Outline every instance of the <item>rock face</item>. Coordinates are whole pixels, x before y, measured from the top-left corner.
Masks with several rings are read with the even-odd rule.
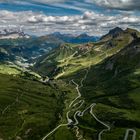
[[[101,40],[108,40],[108,39],[117,37],[123,33],[124,33],[124,30],[118,27],[117,27],[113,29],[108,32],[109,33],[101,37]]]
[[[123,30],[121,28],[117,27],[109,31],[109,34],[113,36],[117,35],[123,32]]]

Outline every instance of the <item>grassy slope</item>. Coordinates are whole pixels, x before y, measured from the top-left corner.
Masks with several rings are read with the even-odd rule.
[[[82,95],[86,100],[87,105],[94,102],[97,102],[97,106],[93,110],[96,116],[100,119],[107,123],[111,126],[111,131],[103,135],[103,139],[106,140],[110,139],[115,140],[123,139],[125,132],[127,128],[134,128],[137,132],[137,140],[140,133],[140,106],[139,102],[140,94],[139,96],[140,86],[139,80],[140,68],[139,61],[140,57],[139,50],[140,44],[138,40],[128,45],[133,39],[126,33],[125,40],[120,35],[117,39],[115,38],[108,42],[100,42],[93,44],[93,47],[88,54],[84,55],[85,54],[79,51],[79,53],[82,57],[80,58],[76,55],[68,61],[68,65],[66,66],[68,57],[62,59],[59,64],[65,73],[61,74],[61,78],[66,79],[77,79],[77,82],[80,81],[80,77],[83,77],[84,73],[83,69],[88,67],[91,63],[92,66],[87,78],[87,79],[84,83],[85,87],[81,89]],[[79,117],[80,123],[79,127],[81,128],[81,132],[85,138],[89,140],[93,138],[97,140],[97,135],[104,127],[98,123],[87,113],[84,117],[80,118]],[[111,46],[109,45],[111,41]],[[100,61],[105,60],[102,62]]]
[[[4,74],[15,75],[21,74],[22,71],[16,67],[15,66],[11,66],[11,67],[8,65],[4,64],[0,64],[0,73]]]
[[[139,83],[140,75],[139,71],[140,65],[139,66],[140,54],[140,41],[136,42],[125,48],[117,54],[107,59],[103,62],[100,64],[96,65],[96,67],[92,67],[86,80],[84,84],[85,85],[83,89],[80,91],[82,92],[84,97],[87,101],[89,103],[95,102],[98,104],[97,105],[94,109],[94,113],[102,120],[107,123],[112,127],[111,132],[105,133],[103,137],[104,139],[105,140],[111,139],[112,140],[116,140],[123,139],[125,132],[127,128],[133,128],[138,131],[137,132],[137,140],[140,134],[140,105],[139,101],[140,97],[140,81]],[[86,121],[86,123],[88,119],[86,117],[82,119],[81,120],[81,124]],[[87,129],[83,128],[84,124],[80,126],[82,128],[85,133]],[[112,65],[114,66],[112,68],[107,66]],[[101,130],[98,126],[96,130]],[[88,135],[88,131],[87,134],[85,135]],[[137,46],[137,48],[134,47]]]
[[[62,82],[60,85],[62,90],[58,89],[61,88],[55,84],[52,83],[51,85],[45,85],[39,82],[21,78],[18,76],[16,76],[0,74],[0,115],[0,138],[5,139],[3,140],[14,139],[20,137],[24,140],[29,140],[33,139],[36,140],[40,139],[47,133],[60,123],[59,122],[60,118],[59,117],[61,113],[61,116],[63,111],[64,105],[64,100],[67,96],[67,94],[71,91],[69,88],[65,88]]]
[[[60,68],[55,72],[57,78],[61,78],[66,80],[75,79],[78,83],[85,73],[84,69],[92,65],[91,69],[85,82],[84,83],[84,88],[81,89],[82,95],[86,101],[87,106],[88,105],[94,102],[97,102],[97,106],[95,107],[93,111],[98,118],[107,123],[111,126],[111,132],[103,134],[103,139],[106,140],[110,139],[115,140],[123,139],[125,132],[127,128],[133,128],[137,130],[137,134],[139,135],[140,129],[139,130],[140,120],[139,122],[140,113],[139,111],[140,107],[138,102],[139,96],[139,86],[140,88],[138,77],[139,69],[133,69],[138,63],[140,55],[136,53],[136,50],[131,49],[129,50],[127,46],[133,39],[132,35],[131,37],[132,30],[127,30],[126,32],[114,38],[104,41],[102,40],[96,43],[93,43],[81,45],[75,45],[67,44],[57,49],[57,51],[52,52],[50,56],[40,59],[41,63],[36,63],[41,68],[39,72],[43,72],[43,74],[50,74],[51,77],[53,72],[54,68]],[[84,117],[79,118],[80,124],[80,133],[88,140],[97,139],[98,133],[105,128],[94,120],[88,112]],[[60,138],[64,138],[64,136],[58,130]],[[131,48],[138,44],[130,44]],[[75,51],[79,52],[73,56],[72,55]],[[51,69],[49,72],[46,67]],[[54,67],[48,67],[53,66]]]
[[[63,77],[65,77],[73,74],[82,69],[89,67],[89,65],[94,65],[100,62],[104,59],[116,53],[121,50],[124,46],[128,45],[133,39],[133,38],[129,32],[124,32],[124,33],[117,37],[106,41],[102,41],[102,40],[96,43],[81,44],[77,45],[69,44],[65,44],[58,48],[54,50],[48,55],[46,55],[40,58],[34,67],[34,70],[44,75],[54,76],[53,74],[55,73],[56,78]],[[77,52],[74,56],[73,54],[77,51]],[[54,72],[56,69],[57,67],[57,71],[55,72]]]

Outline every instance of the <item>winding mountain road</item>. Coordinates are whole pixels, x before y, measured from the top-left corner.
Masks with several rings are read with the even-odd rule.
[[[90,113],[94,118],[95,120],[107,128],[105,129],[103,129],[98,135],[98,140],[101,140],[101,134],[102,136],[103,132],[110,131],[111,127],[110,129],[110,126],[98,119],[93,113],[93,107],[97,104],[92,104],[91,106]]]
[[[130,132],[132,132],[133,133],[132,140],[136,140],[136,131],[133,129],[127,129],[125,135],[124,140],[128,140]]]
[[[77,140],[82,140],[80,139],[86,140],[82,138],[84,137],[81,135],[80,136],[79,127],[78,126],[74,126],[75,130],[76,130],[76,134]]]
[[[74,100],[70,103],[69,108],[72,107],[73,103],[82,96],[81,95],[81,94],[79,90],[79,86],[73,79],[72,82],[75,86],[76,84],[76,88],[78,95]]]
[[[73,122],[69,117],[69,113],[72,111],[68,111],[66,114],[67,122],[66,124],[61,124],[59,125],[46,135],[42,138],[42,140],[46,140],[46,138],[53,134],[55,131],[61,127],[67,126],[71,124]],[[77,99],[81,97],[81,94],[79,89],[79,85],[73,80],[71,80],[76,86],[76,88],[78,95],[74,100],[70,103],[69,108],[70,109],[72,105],[76,106],[80,101],[81,102],[80,106],[76,108],[79,108],[83,105],[85,101],[84,100],[80,100],[79,102],[74,104],[75,105],[72,104],[77,100]],[[83,86],[83,80],[84,82],[83,78],[80,82],[82,86],[81,87]],[[84,79],[86,79],[87,75],[87,72],[85,77],[84,75]]]
[[[73,80],[73,78],[70,82],[69,80],[69,84],[71,81],[75,86],[75,88],[78,94],[78,96],[73,100],[72,101],[69,105],[69,110],[66,114],[67,122],[66,124],[61,124],[59,125],[46,135],[42,138],[42,140],[46,140],[47,138],[48,137],[54,133],[55,131],[61,127],[67,126],[69,125],[73,125],[76,130],[76,136],[78,140],[83,139],[83,136],[81,135],[79,135],[79,127],[77,126],[79,123],[78,118],[77,120],[77,116],[82,117],[84,116],[82,115],[84,115],[86,111],[90,109],[90,113],[96,121],[100,123],[101,124],[107,128],[105,129],[104,129],[100,132],[98,136],[98,140],[101,140],[101,136],[103,132],[108,131],[110,130],[110,126],[101,121],[94,115],[92,111],[94,109],[92,108],[96,106],[96,103],[94,103],[92,104],[82,111],[78,110],[79,109],[82,107],[85,101],[83,100],[79,100],[81,101],[76,102],[81,96],[80,87],[81,89],[84,85],[83,84],[84,81],[87,77],[89,71],[90,67],[89,68],[89,69],[86,69],[86,73],[82,79],[81,78],[80,85]],[[69,114],[72,110],[71,107],[75,107],[76,105],[80,104],[76,109],[77,110],[74,114],[73,119],[74,117],[74,122],[73,120],[69,118]]]
[[[83,83],[84,81],[87,77],[89,70],[90,69],[86,69],[86,73],[80,82],[80,87],[79,85],[79,84],[78,84],[73,80],[70,81],[76,86],[76,90],[78,94],[78,96],[70,103],[69,108],[72,106],[75,101],[81,97],[81,93],[79,89],[83,87]]]
[[[59,125],[46,135],[42,138],[42,140],[46,140],[47,138],[48,137],[54,133],[55,131],[61,127],[68,126],[70,124],[71,124],[72,121],[69,117],[69,115],[70,111],[68,111],[66,115],[67,119],[67,123],[65,124],[61,124]]]

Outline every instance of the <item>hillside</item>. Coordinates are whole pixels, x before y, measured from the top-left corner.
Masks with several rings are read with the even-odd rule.
[[[106,59],[101,63],[96,65],[97,66],[92,66],[85,81],[84,82],[84,87],[80,90],[82,94],[82,97],[87,100],[85,101],[89,104],[95,102],[97,103],[96,107],[94,108],[94,112],[99,119],[102,120],[111,127],[111,131],[106,133],[105,132],[101,139],[107,140],[109,139],[114,140],[123,139],[126,129],[131,128],[135,129],[137,132],[137,140],[140,133],[140,112],[139,110],[140,106],[139,102],[140,96],[140,84],[139,80],[140,76],[139,74],[140,65],[139,61],[140,57],[140,39],[136,39],[122,50],[118,53],[113,56]],[[86,135],[90,135],[87,130],[88,130],[85,126],[86,121],[88,124],[88,116],[84,118],[80,118],[80,123],[81,123],[80,127],[84,133],[86,131]],[[96,130],[101,130],[97,126]],[[95,136],[98,133],[94,133]],[[91,129],[92,127],[87,126]]]
[[[42,55],[47,53],[53,49],[57,47],[64,42],[56,38],[51,37],[40,36],[42,37],[34,37],[26,38],[8,39],[0,39],[0,62],[12,62],[20,66],[24,67],[28,67],[33,64],[35,59]]]
[[[34,66],[34,70],[38,71],[41,74],[45,74],[51,76],[53,76],[54,73],[57,69],[57,74],[59,75],[55,77],[58,77],[70,75],[81,69],[83,69],[89,67],[89,65],[93,65],[98,63],[104,59],[116,53],[129,44],[135,38],[132,33],[125,30],[126,31],[122,31],[122,33],[115,37],[111,37],[108,39],[103,39],[103,36],[98,42],[82,44],[66,44],[62,45],[58,48],[53,50],[48,54],[41,57],[40,57]],[[108,36],[108,35],[109,34],[105,35]]]
[[[72,121],[71,127],[73,132],[77,126],[79,134],[78,136],[84,138],[88,140],[95,139],[100,139],[99,136],[104,140],[118,140],[124,139],[126,132],[132,129],[133,133],[129,135],[128,139],[134,138],[133,132],[137,134],[136,140],[137,140],[140,133],[140,119],[139,121],[140,113],[139,109],[140,107],[139,100],[140,96],[139,91],[140,93],[139,73],[140,65],[139,61],[140,57],[140,45],[139,32],[131,29],[122,30],[116,33],[116,29],[110,32],[105,36],[103,36],[99,42],[93,43],[75,45],[71,44],[66,44],[57,49],[52,51],[48,57],[44,56],[39,59],[35,66],[36,70],[43,75],[47,75],[56,79],[62,79],[72,85],[76,87],[77,91],[80,95],[74,100],[74,105],[82,102],[80,109],[72,110],[69,116]],[[66,129],[60,128],[57,132],[51,136],[54,137]],[[88,110],[82,115],[82,111],[88,109],[88,106],[92,106],[89,108],[93,110]],[[77,119],[77,125],[73,124]],[[76,110],[81,112],[80,115]]]
[[[48,132],[58,123],[63,112],[64,105],[64,101],[67,96],[68,99],[67,93],[69,93],[71,89],[67,88],[67,89],[63,87],[62,82],[61,83],[61,91],[57,85],[52,83],[48,84],[44,84],[40,82],[31,80],[17,76],[8,75],[2,74],[0,74],[0,103],[1,101],[0,110],[0,138],[5,140],[20,139],[28,140],[31,139],[37,140],[40,139]]]

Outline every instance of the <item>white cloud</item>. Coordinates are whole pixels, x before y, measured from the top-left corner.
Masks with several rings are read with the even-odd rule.
[[[97,5],[109,8],[117,9],[124,10],[140,10],[140,1],[138,0],[89,0],[92,2],[96,3]]]
[[[32,33],[37,35],[41,35],[59,31],[59,32],[66,33],[72,33],[79,34],[85,32],[86,32],[93,35],[100,35],[106,33],[110,29],[114,27],[119,26],[123,28],[129,27],[136,28],[140,29],[140,18],[137,16],[132,15],[134,14],[126,14],[122,13],[118,15],[114,16],[111,16],[102,14],[94,13],[96,12],[86,11],[83,15],[63,16],[48,16],[42,13],[37,13],[30,11],[16,12],[12,12],[4,10],[0,10],[0,20],[1,18],[0,26],[0,30],[1,30],[5,28],[17,28],[22,27],[23,30],[29,33]]]

